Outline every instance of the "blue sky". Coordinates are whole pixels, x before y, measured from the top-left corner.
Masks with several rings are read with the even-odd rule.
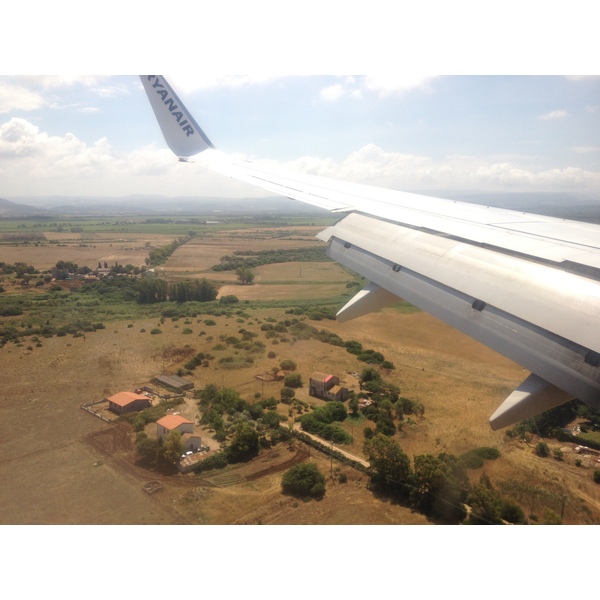
[[[0,53],[10,70],[0,68],[0,198],[43,195],[114,196],[137,194],[224,196],[261,196],[264,192],[176,162],[165,145],[138,78],[124,73],[159,72],[166,76],[216,146],[225,152],[273,162],[301,171],[404,190],[428,192],[555,192],[597,196],[600,189],[600,76],[600,56],[596,47],[596,20],[586,0],[571,0],[568,12],[559,4],[504,0],[501,10],[475,0],[427,1],[397,6],[383,0],[327,0],[279,3],[272,1],[201,3],[182,0],[175,6],[146,3],[142,12],[136,4],[105,0],[101,10],[81,12],[81,5],[73,0],[57,0],[51,3],[14,3],[3,9],[5,26],[0,42]],[[53,76],[48,73],[87,73],[101,73],[95,76]]]
[[[600,77],[526,76],[400,76],[391,74],[374,76],[171,76],[165,74],[215,145],[225,152],[275,162],[293,169],[392,188],[423,191],[560,192],[595,195],[600,189]],[[194,166],[178,164],[165,145],[137,76],[58,77],[8,76],[0,78],[0,196],[8,199],[34,195],[118,195],[141,194],[232,196],[264,195],[253,187],[229,182]]]

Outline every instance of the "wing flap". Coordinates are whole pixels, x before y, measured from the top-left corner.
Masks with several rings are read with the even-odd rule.
[[[353,213],[318,236],[327,241],[334,237],[384,259],[392,265],[399,265],[450,288],[456,289],[473,298],[482,300],[511,315],[593,350],[600,351],[600,283],[585,277],[519,258],[443,237],[406,228],[399,225]]]

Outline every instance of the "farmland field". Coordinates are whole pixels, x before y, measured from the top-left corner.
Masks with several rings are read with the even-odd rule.
[[[1,317],[0,324],[19,328],[24,334],[0,347],[2,374],[0,414],[3,424],[0,459],[2,524],[80,523],[193,524],[257,523],[272,524],[427,524],[424,516],[372,493],[367,476],[297,441],[262,451],[254,460],[200,475],[164,475],[138,465],[135,455],[133,431],[127,423],[106,423],[81,410],[79,405],[151,383],[153,376],[178,372],[192,353],[205,352],[213,356],[208,366],[198,367],[187,375],[199,390],[208,384],[235,389],[249,403],[260,397],[279,396],[283,383],[256,379],[257,374],[272,371],[282,359],[293,359],[305,383],[313,371],[327,371],[339,375],[343,385],[358,390],[356,374],[366,366],[342,346],[285,334],[270,337],[267,325],[292,319],[288,311],[303,305],[337,307],[352,294],[357,277],[332,262],[271,263],[253,269],[256,276],[254,285],[237,285],[234,273],[209,271],[225,255],[237,251],[293,248],[303,244],[318,245],[312,228],[237,228],[198,236],[177,249],[161,267],[169,279],[209,277],[220,284],[219,296],[234,295],[241,301],[224,310],[217,300],[188,314],[185,304],[167,302],[155,305],[115,304],[112,312],[66,286],[48,306],[23,302],[25,314]],[[600,523],[600,493],[590,477],[595,463],[586,461],[577,467],[569,445],[564,443],[564,461],[535,456],[532,443],[508,438],[505,431],[491,432],[487,420],[496,407],[526,376],[520,367],[426,314],[405,306],[391,307],[344,324],[329,319],[313,320],[300,310],[297,320],[380,352],[396,366],[384,376],[400,388],[402,395],[423,404],[425,415],[411,419],[395,437],[410,458],[417,454],[462,453],[481,446],[499,448],[502,457],[468,473],[474,482],[485,472],[496,485],[535,487],[537,495],[525,498],[513,495],[530,513],[541,514],[546,506],[562,516],[565,523]],[[95,266],[102,255],[142,265],[150,247],[166,245],[173,235],[86,233],[85,244],[95,241],[96,248],[81,247],[73,232],[44,232],[49,242],[42,246],[2,243],[2,261],[21,260],[42,270],[62,259]],[[291,464],[308,460],[316,462],[324,473],[346,474],[346,484],[329,477],[325,496],[320,502],[299,502],[281,493],[280,476]],[[104,327],[83,335],[39,336],[36,344],[26,328],[45,319],[54,324],[78,314],[102,314]],[[226,341],[243,329],[252,332],[265,349],[250,356]],[[353,439],[343,449],[363,458],[364,429],[368,420],[342,423]],[[11,275],[0,281],[12,298],[29,298],[33,292],[16,285]],[[180,411],[198,425],[197,403],[189,392]],[[296,398],[316,407],[325,403],[308,395],[306,384],[296,391]],[[161,489],[149,496],[142,488],[149,481],[159,481]],[[287,405],[279,404],[277,410],[285,418],[290,417]],[[206,440],[212,433],[197,426]]]

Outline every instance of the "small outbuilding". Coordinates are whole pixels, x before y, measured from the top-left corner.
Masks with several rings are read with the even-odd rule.
[[[201,437],[195,434],[191,433],[186,433],[182,435],[182,440],[184,444],[185,451],[198,452],[201,447]]]
[[[108,398],[109,410],[119,415],[131,412],[139,411],[152,405],[151,399],[149,397],[131,392],[120,392]]]
[[[194,382],[178,376],[176,375],[162,375],[154,378],[154,382],[160,385],[176,392],[182,392],[194,388]]]

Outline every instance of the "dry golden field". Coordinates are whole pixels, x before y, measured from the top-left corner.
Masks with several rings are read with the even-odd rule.
[[[142,266],[150,248],[165,245],[172,241],[173,236],[157,234],[140,234],[132,233],[122,234],[100,233],[87,233],[83,236],[78,233],[43,232],[47,241],[39,244],[17,245],[2,244],[1,249],[2,261],[9,263],[20,261],[34,266],[40,270],[47,270],[61,260],[74,262],[81,267],[86,266],[92,269],[96,268],[99,262],[107,262],[109,266],[113,266],[116,262],[123,265],[129,264]]]
[[[0,462],[2,523],[278,523],[310,523],[403,524],[426,523],[426,518],[371,494],[364,476],[333,461],[333,467],[348,473],[348,484],[329,482],[325,498],[319,502],[301,503],[280,494],[280,473],[295,460],[316,460],[327,474],[332,466],[328,458],[297,444],[291,450],[283,444],[240,467],[227,467],[238,483],[220,486],[219,474],[161,476],[136,466],[131,435],[125,426],[108,425],[79,409],[80,404],[147,383],[158,373],[173,371],[179,365],[170,362],[169,347],[190,344],[197,351],[213,348],[221,334],[232,335],[241,327],[257,331],[265,317],[283,318],[282,310],[252,310],[243,324],[232,318],[218,317],[216,327],[194,322],[192,335],[182,335],[182,321],[161,323],[162,335],[148,333],[158,322],[115,323],[84,338],[50,338],[31,351],[10,345],[0,349],[3,379],[0,414],[5,424]],[[398,367],[388,378],[400,385],[403,395],[424,402],[425,416],[403,430],[398,439],[409,456],[426,452],[460,453],[482,445],[499,447],[502,457],[483,467],[495,484],[505,480],[526,481],[563,494],[566,498],[565,523],[596,523],[600,521],[600,499],[588,468],[576,468],[569,455],[563,463],[536,457],[527,445],[506,440],[504,432],[492,432],[486,422],[492,410],[524,375],[520,368],[425,314],[397,314],[391,308],[344,325],[329,321],[317,324],[383,352]],[[199,368],[192,375],[197,388],[210,382],[235,388],[249,401],[257,392],[277,396],[282,383],[263,383],[254,377],[286,358],[294,358],[305,381],[312,371],[325,369],[341,375],[350,387],[357,381],[348,374],[365,366],[343,349],[312,340],[272,345],[276,359],[258,358],[252,367],[238,370]],[[362,431],[353,430],[354,442],[345,448],[358,456],[362,451]],[[141,490],[144,483],[159,479],[163,487],[151,497]],[[189,399],[183,414],[197,420],[195,405]],[[297,397],[317,404],[303,388]],[[214,340],[199,335],[204,329]],[[214,351],[217,358],[228,351]],[[481,470],[470,472],[475,480]],[[540,513],[539,499],[533,510]]]

